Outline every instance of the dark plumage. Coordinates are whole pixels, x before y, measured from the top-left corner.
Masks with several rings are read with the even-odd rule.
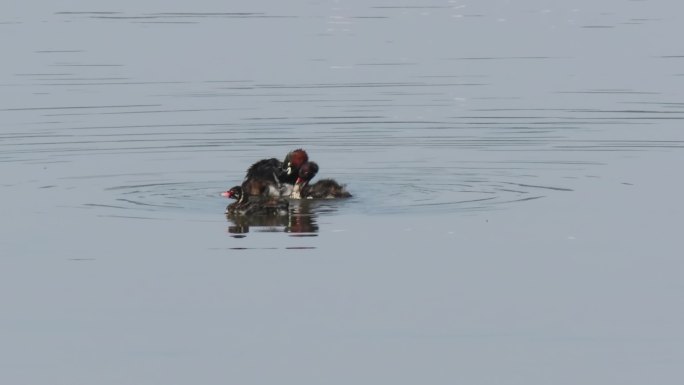
[[[283,190],[283,185],[280,184],[273,180],[268,179],[254,178],[244,180],[241,186],[243,196],[248,196],[281,197]]]
[[[300,148],[288,153],[283,163],[283,167],[287,175],[286,175],[282,181],[284,183],[294,184],[300,175],[300,168],[309,161],[308,154],[304,150]]]
[[[263,159],[251,165],[248,169],[242,184],[242,197],[239,201],[243,201],[247,197],[278,197],[290,195],[294,185],[304,180],[310,180],[311,166],[307,167],[305,172],[300,171],[302,167],[307,164],[308,158],[308,154],[302,149],[297,149],[287,154],[283,163],[275,158]],[[313,175],[318,170],[316,165]]]
[[[241,186],[235,186],[221,195],[237,200],[226,207],[226,214],[241,215],[267,215],[272,216],[287,215],[289,207],[289,202],[285,199],[276,197],[264,196],[251,196],[244,194]]]
[[[315,177],[319,169],[318,165],[314,162],[306,162],[300,167],[297,180],[296,181],[291,194],[290,197],[294,199],[301,199],[303,189],[308,185],[309,181]]]
[[[282,162],[275,158],[269,159],[263,159],[255,163],[249,167],[246,174],[245,179],[252,179],[256,178],[261,179],[271,179],[275,178],[279,179],[284,175],[285,171],[283,167],[283,162]]]
[[[302,149],[296,149],[286,155],[285,160],[282,162],[275,158],[263,159],[251,165],[248,169],[244,180],[258,180],[271,181],[278,185],[283,183],[294,184],[298,178],[300,167],[308,161],[308,154]]]
[[[305,186],[302,190],[302,197],[309,199],[322,199],[345,198],[349,198],[353,196],[346,190],[345,185],[341,185],[332,179],[322,179],[310,185]]]
[[[296,183],[307,183],[316,176],[319,170],[319,166],[315,162],[311,161],[312,162],[307,162],[302,165],[299,169],[298,176]]]

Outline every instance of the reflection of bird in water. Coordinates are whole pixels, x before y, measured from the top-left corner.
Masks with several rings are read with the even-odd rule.
[[[318,232],[319,228],[317,221],[318,212],[314,208],[309,200],[302,200],[293,203],[290,208],[291,212],[288,224],[284,231],[295,234]]]
[[[243,234],[248,233],[251,227],[274,228],[288,228],[289,216],[284,215],[276,216],[257,215],[253,216],[248,216],[232,213],[228,213],[226,216],[228,220],[233,224],[228,227],[228,232],[234,234]]]
[[[249,232],[249,227],[283,227],[282,231],[292,233],[317,233],[319,228],[316,222],[316,214],[312,211],[308,201],[303,201],[283,213],[282,208],[272,209],[270,206],[262,204],[254,204],[254,201],[248,201],[246,206],[237,201],[229,205],[226,211],[227,219],[234,224],[227,229],[232,233],[243,234]],[[236,186],[224,194],[233,192],[235,199],[240,192],[240,186]],[[288,202],[284,199],[278,200]]]

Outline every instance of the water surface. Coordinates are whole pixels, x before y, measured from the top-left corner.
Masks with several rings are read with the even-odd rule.
[[[4,51],[0,82],[1,256],[0,377],[3,383],[45,384],[332,383],[606,384],[680,383],[683,354],[680,237],[682,183],[677,171],[683,159],[684,53],[675,42],[682,32],[682,6],[675,2],[618,1],[561,3],[493,1],[388,2],[384,1],[219,2],[206,0],[191,4],[148,1],[111,3],[71,2],[67,5],[39,1],[0,7],[0,37]],[[344,201],[295,203],[287,218],[245,223],[226,218],[220,192],[240,182],[248,165],[264,157],[279,157],[300,146],[322,167],[319,175],[346,183],[354,198]]]

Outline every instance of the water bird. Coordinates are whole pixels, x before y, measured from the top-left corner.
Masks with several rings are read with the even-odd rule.
[[[244,181],[257,179],[262,180],[270,180],[280,184],[284,183],[294,185],[299,176],[299,170],[303,164],[307,163],[309,158],[305,150],[300,148],[288,153],[282,162],[276,158],[264,159],[257,161],[248,168]]]
[[[279,216],[288,214],[289,204],[288,200],[283,198],[263,195],[252,196],[245,194],[241,186],[235,186],[220,195],[237,200],[226,207],[226,214],[249,216]]]
[[[324,199],[347,198],[352,197],[352,194],[347,191],[345,185],[342,185],[333,179],[321,179],[315,183],[305,186],[302,190],[302,197],[306,199]]]
[[[304,190],[308,187],[308,183],[315,177],[319,170],[317,163],[313,162],[305,162],[299,169],[298,176],[296,180],[289,198],[296,199],[302,199],[303,195],[302,194]]]
[[[318,171],[318,165],[314,162],[308,162],[308,155],[305,150],[300,148],[288,153],[282,162],[275,158],[263,159],[251,165],[248,169],[242,184],[243,195],[252,196],[290,197],[296,199],[301,199],[301,189],[315,176]]]

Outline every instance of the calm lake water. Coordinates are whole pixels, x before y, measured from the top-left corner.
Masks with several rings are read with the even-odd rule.
[[[684,30],[684,3],[644,1],[316,1],[125,1],[114,2],[73,1],[66,3],[35,1],[0,5],[0,40],[4,49],[0,77],[0,306],[0,382],[4,384],[641,384],[680,384],[684,378],[682,225],[684,184],[679,172],[684,160],[684,50],[678,42]],[[233,221],[222,214],[228,201],[218,193],[240,182],[248,165],[261,158],[280,157],[300,146],[322,167],[318,176],[338,179],[355,195],[351,200],[294,203],[289,217],[271,221]]]

